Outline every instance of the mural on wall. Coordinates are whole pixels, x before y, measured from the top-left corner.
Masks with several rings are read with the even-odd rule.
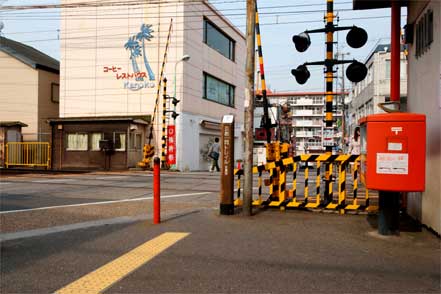
[[[124,45],[125,50],[130,52],[130,57],[133,73],[123,71],[122,67],[114,66],[106,66],[103,68],[103,72],[108,73],[115,73],[115,78],[118,80],[124,80],[124,89],[135,91],[145,88],[155,88],[155,75],[149,63],[146,51],[146,42],[152,41],[153,35],[152,25],[146,24],[142,24],[138,33],[130,37]],[[141,56],[142,58],[141,62],[144,62],[144,65],[147,72],[141,71],[138,62]]]

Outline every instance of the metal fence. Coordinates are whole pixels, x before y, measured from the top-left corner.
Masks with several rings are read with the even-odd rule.
[[[5,165],[7,169],[12,166],[31,167],[46,167],[48,170],[50,167],[51,156],[50,148],[50,144],[47,142],[10,142],[6,144],[5,161]]]
[[[311,155],[307,154],[284,159],[279,161],[253,167],[253,173],[258,175],[255,189],[257,193],[253,200],[253,206],[262,206],[286,208],[320,208],[338,210],[343,213],[347,210],[355,210],[374,211],[378,209],[377,205],[371,201],[376,198],[375,191],[368,191],[360,180],[359,171],[360,156],[348,155]],[[241,191],[241,177],[243,173],[243,169],[236,169],[237,183],[235,206],[242,206]],[[327,173],[330,180],[325,182]],[[269,196],[265,201],[264,195]]]

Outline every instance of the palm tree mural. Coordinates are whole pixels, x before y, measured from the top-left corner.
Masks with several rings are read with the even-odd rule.
[[[135,36],[138,41],[142,41],[142,45],[144,62],[149,78],[151,81],[155,80],[155,76],[149,64],[145,50],[145,41],[150,41],[153,37],[152,33],[154,32],[152,29],[152,25],[141,24],[140,32]]]
[[[124,47],[126,50],[130,50],[130,58],[132,62],[132,65],[134,73],[138,73],[140,71],[136,60],[137,57],[141,56],[141,47],[138,42],[135,38],[137,37],[133,36],[131,37],[130,37],[124,46]],[[143,80],[142,76],[141,78],[137,78],[137,80]]]

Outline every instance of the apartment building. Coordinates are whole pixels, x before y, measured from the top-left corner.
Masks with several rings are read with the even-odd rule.
[[[92,134],[82,127],[85,118],[107,118],[106,127],[113,117],[122,117],[126,121],[134,121],[144,116],[153,126],[153,141],[157,155],[161,155],[162,119],[162,87],[158,102],[157,95],[168,36],[171,29],[164,75],[167,79],[167,94],[180,100],[176,109],[179,114],[175,122],[169,117],[167,123],[176,125],[176,168],[182,171],[207,170],[209,166],[207,154],[209,146],[215,137],[220,137],[220,123],[224,114],[235,114],[236,129],[235,134],[236,160],[242,157],[243,108],[245,80],[244,70],[246,47],[244,35],[235,27],[207,1],[140,2],[121,5],[105,0],[96,5],[95,1],[86,1],[91,4],[85,8],[83,0],[64,0],[63,4],[71,4],[62,8],[61,39],[60,119],[56,123],[61,125],[67,119],[71,129],[78,133],[88,134],[76,150],[67,147],[77,145],[68,143],[73,134],[63,133],[63,143],[58,147],[67,166],[63,164],[57,165],[71,168],[88,166],[90,160],[79,161],[78,151],[86,154],[91,148],[90,141],[108,138],[120,147],[114,154],[132,149],[137,155],[118,156],[125,159],[126,168],[142,158],[142,151],[137,148],[145,144],[150,133],[150,124],[145,131],[138,132],[145,127],[127,128],[124,136],[114,136],[95,124]],[[137,131],[141,137],[139,143],[131,143],[130,139]],[[155,107],[160,115],[153,116]],[[82,4],[71,9],[77,3]]]
[[[367,58],[365,64],[368,69],[368,73],[365,79],[361,82],[352,84],[352,90],[349,96],[349,127],[350,133],[358,124],[360,118],[370,114],[385,113],[378,105],[378,104],[390,101],[390,44],[378,44]],[[405,112],[407,97],[407,59],[403,49],[401,54],[400,89],[401,102],[400,109]]]
[[[289,104],[293,125],[293,138],[292,142],[295,147],[296,154],[313,153],[321,153],[325,151],[325,147],[323,147],[323,133],[325,114],[325,100],[323,92],[309,92],[303,93],[290,92],[286,93],[269,93],[268,98],[272,107],[270,112],[273,122],[278,121],[280,106],[284,104]],[[342,145],[342,122],[343,96],[337,94],[334,100],[334,116],[336,123],[334,124],[335,130],[334,136],[337,147]],[[259,115],[255,115],[255,125],[259,127]],[[262,144],[263,140],[256,140],[256,144]],[[258,109],[257,113],[262,112]]]

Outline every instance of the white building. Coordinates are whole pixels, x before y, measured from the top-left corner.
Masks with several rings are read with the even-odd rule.
[[[423,0],[419,1],[413,0],[408,1],[400,0],[399,4],[407,8],[407,27],[405,35],[405,39],[408,46],[408,70],[407,93],[407,112],[426,114],[426,179],[425,191],[421,193],[408,193],[407,204],[407,212],[416,219],[439,234],[441,234],[441,134],[441,14],[441,4],[439,0]],[[370,9],[390,7],[390,1],[379,1],[353,0],[355,9]]]
[[[441,136],[441,13],[441,1],[409,1],[407,23],[413,25],[413,38],[409,40],[409,69],[408,92],[408,111],[426,114],[426,184],[426,190],[422,193],[408,193],[408,213],[441,235]]]
[[[61,53],[60,118],[72,118],[152,115],[155,105],[157,90],[170,23],[173,22],[170,44],[164,73],[168,80],[167,95],[175,96],[181,101],[177,106],[178,117],[176,121],[177,140],[177,170],[207,170],[209,164],[206,157],[209,142],[220,136],[220,122],[223,115],[233,113],[236,117],[236,160],[242,156],[243,105],[245,80],[244,71],[246,48],[244,35],[206,1],[177,1],[151,4],[139,2],[116,5],[113,0],[105,0],[96,5],[94,1],[90,1],[90,6],[70,8],[63,5],[61,27]],[[154,135],[159,156],[161,151],[162,88],[159,103],[159,115],[154,122]],[[63,4],[85,3],[83,0],[63,0]],[[190,56],[189,61],[180,61],[185,54]]]
[[[385,113],[377,104],[390,101],[390,44],[379,44],[374,49],[366,60],[365,64],[368,69],[368,73],[365,79],[361,82],[352,84],[352,90],[350,95],[349,116],[350,134],[358,124],[358,120],[366,115],[380,113]],[[400,80],[401,111],[405,111],[407,96],[407,61],[404,52],[401,53]]]
[[[290,92],[288,93],[270,93],[267,95],[272,107],[270,113],[273,122],[278,121],[278,107],[286,103],[289,105],[292,117],[294,142],[296,149],[296,154],[302,154],[306,152],[311,153],[321,153],[325,151],[325,147],[323,147],[323,133],[325,114],[325,103],[324,97],[325,93],[321,92],[307,92],[303,93]],[[341,144],[342,132],[341,126],[342,118],[342,97],[337,94],[334,100],[334,111],[333,115],[336,122],[339,122],[333,125],[337,128],[334,135],[336,144]],[[260,118],[258,114],[255,114],[255,127],[258,127]],[[261,109],[254,112],[261,113]],[[257,141],[257,143],[262,143],[265,141]]]

